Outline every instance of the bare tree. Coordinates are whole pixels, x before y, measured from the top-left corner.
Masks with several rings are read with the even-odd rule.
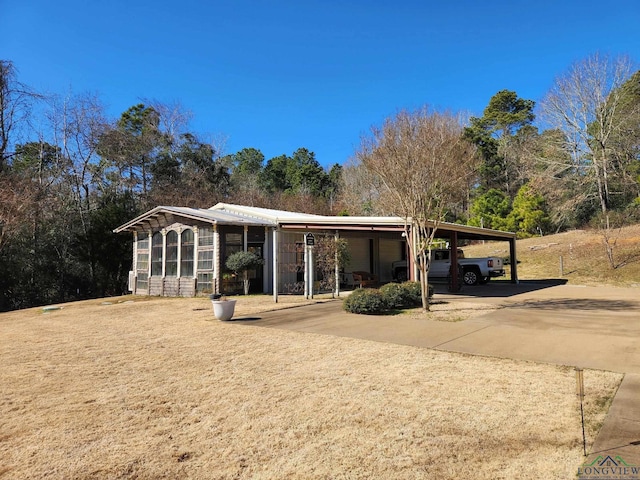
[[[427,279],[430,266],[431,248],[439,225],[444,219],[450,205],[458,202],[464,197],[469,180],[476,172],[478,158],[474,147],[462,137],[462,126],[459,118],[450,113],[431,112],[426,107],[414,112],[401,111],[393,117],[386,119],[382,127],[372,127],[372,136],[363,138],[361,146],[356,155],[365,167],[380,179],[386,192],[385,199],[388,206],[405,219],[404,230],[413,261],[419,267],[422,290],[423,309],[428,312]]]
[[[351,158],[344,167],[342,171],[342,177],[343,187],[339,199],[339,203],[343,206],[343,210],[350,215],[384,215],[383,207],[380,202],[382,183],[379,177],[370,171],[360,162],[358,158]]]
[[[17,73],[12,61],[0,60],[0,173],[4,170],[12,154],[9,150],[12,141],[12,137],[16,131],[20,126],[25,124],[30,112],[33,101],[41,97],[28,87],[17,80]]]
[[[69,203],[67,207],[73,219],[79,223],[87,253],[90,278],[95,284],[97,257],[94,251],[96,246],[88,240],[91,227],[91,215],[96,206],[97,196],[96,191],[101,179],[100,164],[96,149],[100,138],[107,125],[103,107],[98,98],[92,94],[70,95],[52,98],[47,115],[54,142],[60,149],[60,173],[58,181],[63,183],[65,195],[61,195],[60,203]],[[63,262],[68,255],[66,251],[68,247],[64,245],[60,250],[59,254]]]
[[[557,78],[554,85],[548,93],[542,103],[543,116],[551,125],[564,133],[576,172],[594,183],[602,214],[606,216],[612,201],[611,178],[614,168],[614,157],[611,145],[614,135],[623,129],[628,120],[627,116],[617,114],[621,107],[622,95],[621,88],[630,76],[632,71],[630,60],[624,56],[615,59],[595,54],[571,66],[567,73]]]
[[[548,122],[564,133],[576,175],[584,182],[585,190],[595,192],[600,206],[600,227],[602,231],[607,257],[612,268],[614,268],[613,251],[615,243],[611,241],[613,225],[610,216],[615,196],[623,193],[616,191],[613,187],[624,174],[625,168],[619,164],[620,156],[615,147],[620,144],[620,134],[629,128],[630,120],[637,117],[637,108],[630,108],[626,103],[623,86],[631,76],[633,70],[630,60],[626,57],[612,58],[596,54],[572,65],[566,74],[557,78],[554,85],[542,102],[543,113]]]

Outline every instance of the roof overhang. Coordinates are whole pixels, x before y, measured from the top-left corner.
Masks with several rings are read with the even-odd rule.
[[[114,229],[114,233],[156,230],[167,227],[178,222],[183,223],[187,220],[202,222],[214,225],[238,225],[275,227],[285,230],[329,230],[352,231],[387,231],[391,232],[402,231],[411,226],[411,218],[407,219],[395,216],[387,217],[376,217],[324,216],[220,203],[209,209],[199,209],[184,207],[159,206]],[[437,225],[436,238],[452,238],[454,234],[461,240],[482,240],[505,241],[515,240],[516,234],[512,232],[506,232],[446,222],[431,223],[432,227]]]
[[[266,220],[251,218],[226,212],[218,212],[207,209],[197,209],[185,207],[175,207],[159,206],[114,229],[114,233],[120,233],[126,231],[132,232],[136,231],[140,232],[165,228],[177,222],[186,223],[185,220],[197,221],[211,224],[212,225],[239,225],[262,226],[274,226],[275,224]]]

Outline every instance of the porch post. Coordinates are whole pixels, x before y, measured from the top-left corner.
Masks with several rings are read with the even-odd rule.
[[[339,297],[340,291],[340,287],[339,283],[340,279],[340,274],[338,262],[339,257],[338,252],[339,232],[340,231],[336,230],[334,238],[336,250],[335,251],[335,260],[334,258],[335,266],[335,296]]]
[[[166,265],[166,254],[167,250],[166,239],[167,233],[166,229],[162,229],[161,233],[162,235],[162,265],[161,288],[161,296],[164,296],[165,287]]]
[[[450,274],[452,278],[451,291],[454,292],[458,292],[459,290],[460,279],[458,275],[458,271],[457,246],[457,232],[453,231],[450,238],[450,267],[451,271]]]
[[[147,285],[146,294],[150,296],[151,288],[152,258],[153,232],[150,228],[147,233],[148,239],[148,260],[147,281]]]
[[[182,244],[182,227],[180,227],[177,231],[178,236],[177,257],[177,268],[178,290],[178,294],[180,294],[180,290],[179,286],[180,284],[179,280],[181,276],[181,260],[182,254],[181,250]]]
[[[194,239],[194,250],[193,257],[194,255],[193,262],[194,267],[193,270],[193,279],[197,279],[198,252],[199,236],[199,231],[198,226],[194,225],[193,227]],[[196,283],[196,287],[197,289],[197,285]]]
[[[308,299],[310,294],[310,247],[306,245],[306,236],[305,234],[304,253],[304,295],[305,299]]]
[[[509,240],[510,248],[510,254],[511,276],[511,283],[519,284],[517,272],[517,267],[516,244],[516,240],[517,239],[513,238]]]
[[[273,294],[274,302],[277,303],[278,301],[278,232],[277,227],[274,227],[272,237],[272,257],[273,261],[272,266],[273,290]]]
[[[217,224],[212,224],[213,234],[213,269],[214,273],[213,278],[214,284],[214,293],[222,293],[222,288],[221,282],[222,276],[220,266],[220,254],[221,250],[220,245],[220,235],[217,228]]]

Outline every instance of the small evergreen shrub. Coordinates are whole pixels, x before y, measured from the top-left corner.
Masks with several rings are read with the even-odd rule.
[[[403,285],[405,284],[389,283],[382,286],[380,289],[384,297],[387,304],[390,309],[400,309],[409,307],[414,305],[413,298],[408,288]]]
[[[374,315],[384,313],[388,308],[384,295],[380,290],[359,288],[354,291],[343,301],[343,309],[350,313]]]
[[[418,306],[422,305],[422,293],[421,286],[420,282],[412,281],[408,281],[401,284],[402,287],[406,290],[409,303],[408,307],[409,306]],[[427,298],[433,298],[434,290],[432,285],[428,284]]]

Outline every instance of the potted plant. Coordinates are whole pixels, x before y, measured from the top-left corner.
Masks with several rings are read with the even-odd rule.
[[[237,275],[242,274],[244,290],[244,294],[248,296],[250,283],[249,276],[249,271],[258,267],[264,263],[264,260],[252,252],[240,251],[229,256],[226,262],[226,267]]]
[[[224,295],[220,294],[211,294],[210,297],[212,304],[215,318],[222,321],[226,321],[230,320],[233,316],[236,304],[236,300],[227,299]]]

